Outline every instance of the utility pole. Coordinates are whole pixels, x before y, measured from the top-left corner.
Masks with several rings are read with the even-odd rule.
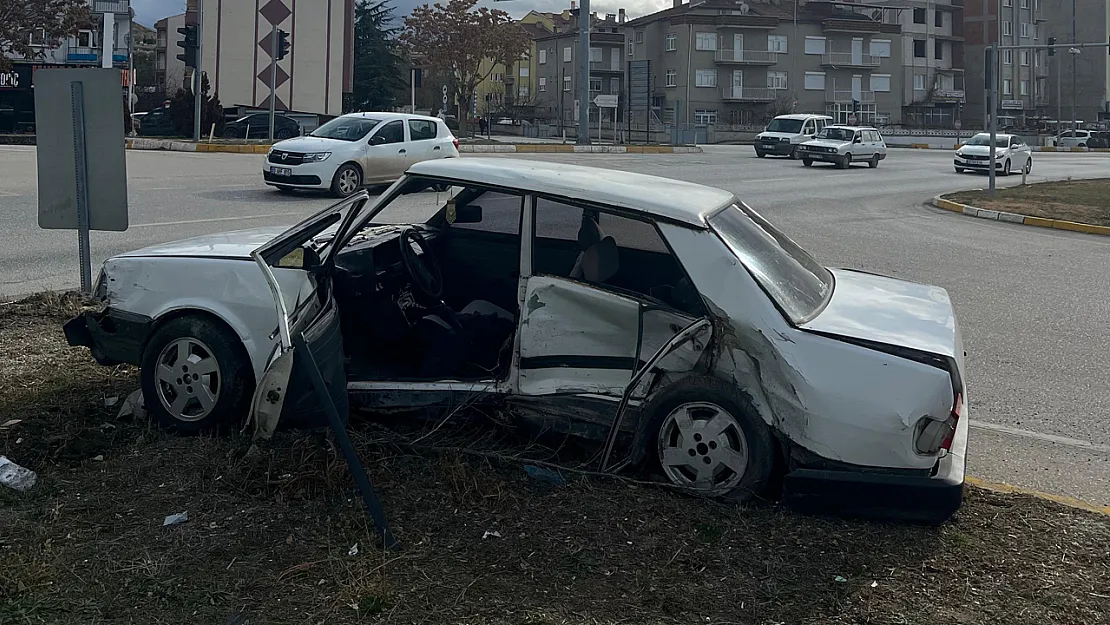
[[[1076,84],[1077,62],[1077,57],[1080,52],[1078,48],[1068,49],[1072,56],[1072,94],[1071,98],[1073,125],[1073,131],[1078,130],[1078,125],[1076,111]],[[1076,9],[1076,0],[1072,0],[1072,42],[1077,44]]]
[[[578,48],[579,58],[579,75],[580,81],[578,91],[579,106],[577,142],[578,145],[590,145],[589,128],[589,97],[590,75],[589,71],[590,63],[590,35],[591,21],[589,0],[581,0],[579,12],[579,44]]]
[[[271,62],[269,86],[270,86],[269,108],[268,131],[268,140],[272,143],[274,139],[274,125],[276,102],[276,73],[279,54],[278,31],[276,24],[272,26],[270,47],[272,56]]]
[[[201,137],[202,87],[203,61],[203,8],[204,0],[198,0],[196,12],[196,29],[197,37],[194,73],[194,122],[193,137],[194,141],[199,142]]]

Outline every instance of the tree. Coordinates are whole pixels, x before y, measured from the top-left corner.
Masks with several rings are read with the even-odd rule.
[[[459,102],[468,110],[478,84],[487,79],[499,63],[509,67],[528,52],[530,39],[524,30],[504,11],[482,7],[475,10],[476,0],[450,0],[446,6],[439,3],[417,7],[405,20],[405,29],[400,39],[410,48],[411,54],[421,59],[423,67],[454,77],[454,94]],[[460,127],[465,131],[467,114],[460,114]]]
[[[89,27],[91,23],[91,14],[87,0],[0,0],[0,71],[10,71],[11,59],[15,57],[30,59],[42,56],[45,50],[56,48],[61,40],[74,34],[80,29]]]
[[[173,121],[176,133],[180,136],[192,136],[194,123],[194,109],[195,105],[194,94],[190,86],[178,90],[171,99],[169,109],[169,116]],[[225,121],[223,108],[219,101],[218,96],[209,96],[210,84],[206,74],[202,74],[201,109],[201,136],[207,136],[211,130],[211,125],[216,124],[215,136],[222,136]]]
[[[346,112],[388,110],[394,106],[397,91],[405,84],[401,76],[396,36],[401,30],[391,25],[393,8],[388,5],[388,0],[356,0],[354,27],[354,67],[353,90],[345,103]]]

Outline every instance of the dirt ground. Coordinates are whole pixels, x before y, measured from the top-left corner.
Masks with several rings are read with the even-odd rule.
[[[991,210],[997,210],[1044,218],[1064,220],[1097,225],[1110,226],[1110,179],[1096,179],[1053,182],[1042,183],[997,189],[995,198],[988,197],[986,191],[972,191],[949,194],[944,198],[960,203]]]
[[[72,300],[42,299],[0,309],[0,453],[39,472],[37,486],[24,494],[0,487],[0,623],[279,624],[283,623],[680,624],[1076,624],[1110,623],[1110,519],[1035,499],[971,489],[956,519],[938,529],[801,516],[764,502],[747,507],[697,500],[646,484],[566,473],[566,486],[534,481],[516,461],[490,456],[539,452],[506,447],[503,440],[469,441],[488,454],[458,451],[460,433],[449,427],[422,433],[358,421],[353,436],[403,548],[382,552],[338,451],[324,434],[284,433],[254,452],[247,437],[171,437],[133,419],[118,420],[109,398],[122,398],[138,384],[133,368],[98,368],[84,350],[65,347],[59,325],[76,308]],[[188,511],[189,521],[163,528],[164,516]]]

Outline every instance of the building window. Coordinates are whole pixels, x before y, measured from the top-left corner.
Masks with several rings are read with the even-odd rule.
[[[592,78],[591,76],[589,83],[589,90],[593,92],[601,92],[602,88],[602,78]]]
[[[807,90],[825,90],[825,72],[805,72],[804,87]]]
[[[890,92],[890,86],[891,76],[888,74],[872,74],[870,81],[871,90],[877,92]]]
[[[1012,79],[1003,79],[1003,95],[1012,95]]]
[[[677,33],[667,33],[665,36],[665,51],[675,51],[677,48]]]
[[[1025,96],[1029,95],[1029,80],[1020,80],[1020,95]]]
[[[805,54],[810,55],[822,55],[825,51],[825,37],[815,37],[807,36],[805,39]]]
[[[1039,39],[1040,30],[1039,29],[1039,25],[1035,24],[1034,23],[1031,27],[1032,31],[1032,38],[1035,40]]]
[[[717,87],[717,73],[716,69],[698,69],[696,72],[696,76],[695,87]]]
[[[914,91],[925,91],[925,86],[926,78],[925,74],[914,74]]]
[[[926,58],[926,40],[915,39],[913,42],[913,56],[916,58]]]
[[[769,71],[767,75],[767,88],[774,90],[784,90],[788,88],[788,76],[787,72],[781,71]]]
[[[717,122],[717,110],[712,110],[696,109],[695,111],[694,120],[695,124],[701,125],[716,124]]]
[[[518,94],[520,98],[527,98],[529,94],[529,89],[527,85],[521,85],[518,90]]]
[[[563,62],[571,62],[572,51],[571,53],[572,48],[568,46],[563,48]]]
[[[784,35],[768,35],[768,43],[767,47],[768,51],[780,53],[788,53],[788,38]]]
[[[667,69],[665,73],[665,87],[674,87],[677,85],[676,80],[676,70],[672,69]]]
[[[546,92],[546,77],[539,77],[538,82],[538,91],[542,92]]]
[[[563,76],[563,92],[571,92],[571,76]]]
[[[1031,26],[1027,23],[1021,23],[1021,27],[1020,32],[1022,38],[1030,38],[1029,26]]]
[[[1012,22],[1008,21],[1005,21],[1002,23],[1003,27],[1003,36],[1012,36]]]
[[[1003,63],[1006,65],[1013,65],[1013,50],[1003,50]]]
[[[1029,66],[1030,62],[1029,50],[1020,50],[1020,64],[1023,66]]]
[[[642,30],[638,31],[636,31],[634,35],[635,39],[635,43],[639,44],[643,44],[644,34]]]
[[[913,24],[926,24],[926,8],[914,8],[913,11]]]
[[[76,47],[96,47],[96,39],[92,30],[79,30],[74,38]]]
[[[715,51],[717,48],[717,37],[715,32],[696,32],[695,49],[701,51]]]
[[[538,64],[546,64],[547,52],[544,48],[538,51]]]
[[[891,40],[880,40],[874,39],[870,41],[870,54],[875,57],[888,58],[891,56]]]
[[[1003,7],[1012,7],[1013,5],[1013,1],[1011,0],[1003,0]]]
[[[619,94],[621,91],[621,80],[618,76],[611,79],[610,84],[610,94]]]
[[[530,72],[530,68],[526,66],[521,66],[519,69],[519,76],[523,78],[524,77],[529,77]]]
[[[1026,9],[1030,8],[1030,4],[1029,0],[1021,0],[1020,5],[1021,8]]]
[[[41,47],[45,46],[45,30],[42,28],[33,28],[28,35],[28,45],[35,47]]]
[[[589,50],[589,61],[592,63],[597,62],[601,62],[603,59],[602,48],[590,47]]]
[[[944,13],[938,10],[934,10],[934,26],[937,28],[943,28],[944,24]]]
[[[942,60],[944,57],[943,51],[944,47],[944,41],[936,38],[935,43],[934,58],[937,60]]]

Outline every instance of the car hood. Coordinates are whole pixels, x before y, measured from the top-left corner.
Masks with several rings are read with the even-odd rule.
[[[799,136],[798,133],[774,132],[765,131],[760,133],[755,137],[758,139],[768,138],[781,139],[785,138],[787,139],[791,139]]]
[[[303,153],[326,152],[353,146],[355,142],[319,137],[304,136],[278,142],[273,145],[274,149],[293,152]]]
[[[836,140],[824,139],[815,139],[804,142],[803,145],[812,146],[839,148],[847,144],[848,142]]]
[[[945,289],[852,270],[831,269],[836,282],[830,300],[818,316],[801,327],[805,330],[916,350],[955,359],[962,363],[962,347],[953,307]]]
[[[152,246],[122,254],[116,257],[192,257],[250,259],[251,252],[285,232],[288,227],[265,227],[212,234]]]
[[[985,156],[989,156],[990,152],[990,145],[983,145],[967,146],[965,145],[959,149],[960,154],[965,154]],[[1004,152],[1008,150],[1008,147],[996,147],[996,155]]]

